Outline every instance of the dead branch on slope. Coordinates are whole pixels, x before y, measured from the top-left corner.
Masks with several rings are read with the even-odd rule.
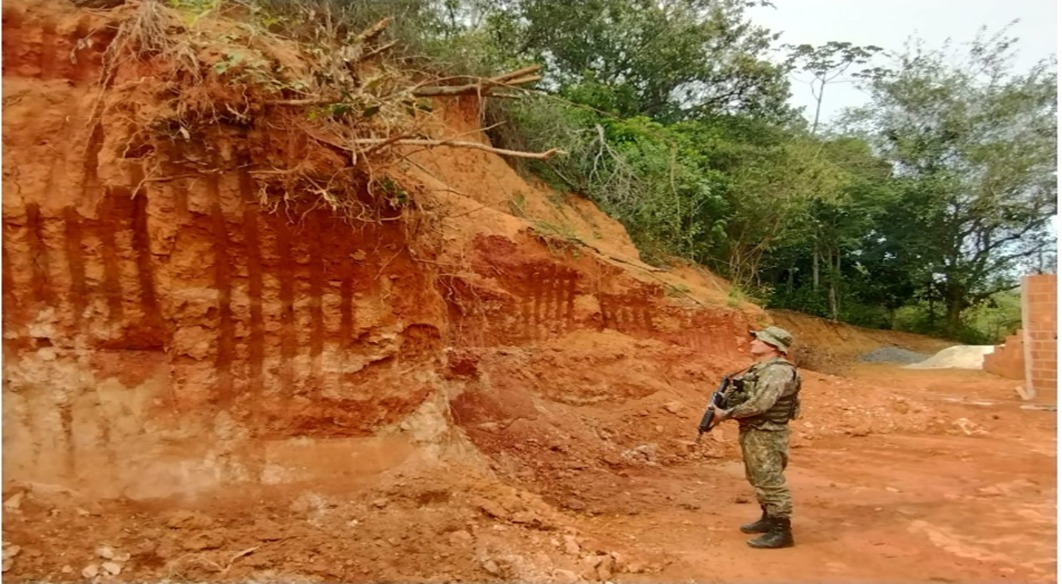
[[[402,145],[419,145],[432,147],[443,146],[476,149],[504,156],[540,160],[546,160],[557,154],[565,154],[561,150],[554,148],[541,153],[517,151],[497,148],[476,142],[451,140],[404,139],[392,137],[387,139],[358,139],[353,141],[354,144],[362,144],[382,146],[391,144]]]
[[[279,211],[296,204],[330,208],[336,214],[357,223],[393,221],[406,209],[417,209],[416,187],[399,184],[390,169],[414,154],[409,147],[474,149],[511,158],[546,160],[564,152],[554,147],[534,153],[497,147],[477,141],[440,136],[431,101],[469,95],[492,97],[494,90],[505,89],[497,97],[512,98],[525,86],[540,79],[538,64],[490,77],[441,77],[406,70],[390,53],[396,43],[383,38],[391,20],[382,19],[356,34],[341,36],[331,21],[316,23],[311,19],[299,26],[312,28],[298,40],[281,38],[253,21],[235,21],[219,12],[195,15],[191,20],[159,2],[147,1],[113,11],[118,32],[106,52],[100,81],[101,101],[91,120],[98,127],[123,127],[131,130],[124,153],[139,153],[145,172],[140,186],[197,175],[237,171],[236,162],[218,159],[211,144],[227,141],[267,139],[268,146],[247,147],[240,164],[256,186],[263,208]],[[243,15],[253,20],[254,10]]]

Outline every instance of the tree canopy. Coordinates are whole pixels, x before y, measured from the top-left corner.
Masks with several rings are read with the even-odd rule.
[[[1052,56],[1024,72],[1014,65],[1014,40],[1005,29],[991,35],[985,29],[968,43],[931,48],[916,38],[896,52],[839,39],[820,45],[779,45],[780,34],[752,22],[748,8],[769,3],[740,0],[402,0],[301,0],[366,22],[388,15],[395,17],[392,33],[403,42],[411,63],[427,54],[432,66],[487,74],[538,62],[544,66],[538,90],[515,100],[492,101],[487,109],[489,135],[498,147],[538,150],[559,147],[571,154],[564,159],[521,162],[523,170],[592,200],[624,224],[647,260],[659,263],[678,258],[703,264],[725,275],[748,295],[765,303],[870,326],[903,326],[973,342],[993,342],[992,334],[972,329],[963,316],[1015,286],[1021,273],[1054,268],[1056,253],[1050,218],[1056,215],[1056,64]],[[840,124],[825,125],[818,115],[830,83],[857,80],[870,98],[867,106],[847,113]],[[806,119],[787,105],[794,77],[809,78],[817,108]],[[277,10],[277,0],[239,0]],[[897,319],[914,309],[920,317]]]
[[[908,264],[907,273],[921,272],[923,296],[939,300],[946,309],[946,333],[958,333],[963,311],[1014,285],[1015,277],[1055,243],[1048,221],[1057,213],[1057,120],[1055,60],[1048,59],[1026,72],[1015,72],[1012,66],[1012,47],[1015,40],[1001,33],[988,37],[984,31],[961,54],[952,56],[945,50],[929,50],[916,41],[897,57],[895,66],[868,83],[872,103],[851,115],[852,123],[892,166],[897,199],[884,216],[880,229],[884,251]]]

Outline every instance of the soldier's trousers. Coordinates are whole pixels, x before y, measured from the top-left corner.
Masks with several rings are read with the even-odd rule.
[[[771,431],[747,427],[740,430],[739,441],[745,466],[746,478],[754,489],[759,504],[766,508],[768,517],[787,518],[792,514],[792,504],[791,495],[783,474],[788,462],[788,452],[789,430]]]

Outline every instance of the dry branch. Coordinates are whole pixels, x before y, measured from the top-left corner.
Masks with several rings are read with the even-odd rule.
[[[398,41],[391,41],[369,52],[362,55],[358,58],[358,63],[363,62],[372,58],[390,49],[396,45]]]
[[[396,143],[409,137],[411,133],[401,133],[381,140],[377,143],[370,146],[360,153],[363,157],[368,156],[374,152],[392,144]]]
[[[380,35],[383,31],[390,23],[391,18],[384,18],[359,34],[355,39],[356,43],[364,44],[370,42]]]
[[[483,95],[489,95],[492,89],[499,86],[512,87],[528,84],[540,80],[542,76],[532,75],[541,69],[541,65],[533,65],[521,69],[490,78],[478,79],[473,83],[457,86],[441,86],[415,87],[412,94],[417,97],[454,96],[477,93]]]
[[[541,65],[532,65],[515,71],[491,78],[491,81],[497,83],[506,83],[508,80],[538,72],[541,68]]]
[[[506,82],[498,82],[497,85],[508,86],[518,86],[528,84],[540,80],[542,76],[536,75],[530,75],[522,77],[504,81]]]
[[[458,86],[423,87],[413,91],[414,97],[433,97],[456,96],[470,94],[475,94],[490,95],[491,90],[496,86],[512,87],[533,82],[541,79],[541,76],[530,76],[526,77],[522,77],[513,81],[505,83],[499,83],[489,80],[480,83]]]
[[[444,146],[477,149],[505,156],[543,160],[549,159],[557,154],[565,154],[564,152],[556,148],[540,153],[516,151],[496,148],[475,142],[448,140],[404,139],[397,140],[387,139],[356,139],[351,143],[361,145],[376,145],[386,142],[398,145],[416,145],[433,147]]]
[[[484,96],[491,96],[491,91],[496,87],[513,88],[540,80],[542,76],[532,75],[542,67],[535,65],[491,78],[484,78],[470,84],[450,86],[416,86],[410,91],[413,97],[450,97],[471,94],[478,94]],[[265,102],[269,105],[284,106],[311,106],[338,103],[336,99],[320,98],[275,100]],[[360,57],[359,60],[368,59],[392,47],[395,43],[388,43]],[[501,98],[514,98],[512,94],[501,94]]]
[[[321,98],[311,98],[309,99],[299,99],[277,100],[266,101],[266,105],[287,106],[305,106],[324,105],[338,103],[335,99]]]

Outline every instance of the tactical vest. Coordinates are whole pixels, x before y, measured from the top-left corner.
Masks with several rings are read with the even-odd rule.
[[[792,368],[794,378],[798,384],[792,393],[781,396],[771,408],[761,414],[740,420],[743,424],[753,425],[765,421],[778,424],[787,424],[790,420],[795,419],[799,409],[799,394],[802,384],[795,365],[785,361],[781,361],[771,366],[784,365]]]

